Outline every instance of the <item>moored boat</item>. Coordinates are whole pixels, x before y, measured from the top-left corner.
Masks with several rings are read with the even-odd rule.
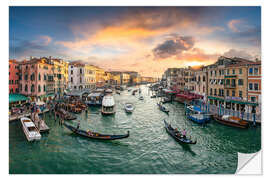
[[[36,127],[34,123],[30,119],[26,117],[23,117],[19,120],[21,120],[22,127],[25,135],[28,141],[39,140],[41,139],[41,135],[39,131]]]
[[[207,112],[202,111],[199,107],[195,106],[189,106],[186,108],[186,112],[187,118],[199,124],[204,124],[210,121],[211,119],[211,115],[206,113]]]
[[[135,109],[133,104],[131,103],[125,103],[125,111],[128,113],[132,113],[134,110]]]
[[[155,95],[153,95],[149,98],[156,98],[158,96]]]
[[[249,123],[237,117],[232,116],[228,115],[218,116],[219,115],[215,115],[213,116],[214,120],[215,120],[219,123],[229,126],[241,128],[247,128],[249,127]]]
[[[144,100],[144,98],[145,97],[141,96],[140,95],[139,100]]]
[[[127,134],[123,135],[113,135],[101,134],[96,132],[88,131],[81,130],[69,125],[65,123],[64,122],[64,126],[68,129],[72,131],[72,132],[81,136],[82,136],[93,139],[106,140],[114,140],[121,139],[129,137],[129,132],[128,130]]]
[[[165,127],[165,128],[168,134],[170,134],[176,141],[187,144],[195,144],[198,142],[196,141],[192,141],[192,140],[185,137],[175,128],[171,127],[170,123],[169,125],[164,119]]]
[[[61,110],[60,108],[57,112],[57,114],[59,117],[63,117],[65,121],[66,120],[75,120],[76,118],[76,116],[68,112],[61,108]]]

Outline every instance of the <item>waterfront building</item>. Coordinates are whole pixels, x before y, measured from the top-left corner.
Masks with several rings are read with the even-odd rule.
[[[248,75],[248,88],[247,97],[248,101],[252,103],[256,103],[258,106],[255,108],[251,106],[250,105],[247,109],[248,112],[255,112],[258,114],[262,113],[261,112],[261,73],[261,61],[256,61],[258,62],[249,63],[247,67]]]
[[[19,69],[20,75],[20,79],[19,92],[24,95],[31,97],[32,101],[38,98],[43,98],[50,93],[50,88],[53,83],[53,78],[52,80],[53,74],[53,66],[47,63],[47,59],[45,58],[33,58],[31,57],[29,61],[25,60],[20,63],[20,71]],[[47,87],[49,87],[48,91]]]
[[[95,65],[96,80],[96,87],[103,87],[106,83],[106,77],[105,70],[96,66]]]
[[[190,67],[189,67],[185,69],[184,70],[184,79],[185,83],[184,88],[185,91],[194,92],[195,90],[195,70]]]
[[[14,60],[9,60],[9,93],[11,94],[15,93],[19,93],[19,65],[18,61]]]
[[[96,67],[86,64],[79,62],[73,62],[69,63],[68,73],[69,75],[69,89],[74,90],[90,89],[94,89],[96,84],[96,70],[95,72]]]
[[[53,63],[53,67],[54,85],[54,93],[60,95],[62,95],[63,94],[65,89],[67,89],[68,85],[68,63],[61,59],[55,59],[57,58],[51,59],[51,57],[50,56],[49,60],[52,65]]]
[[[126,85],[130,83],[130,75],[128,73],[122,72],[121,75],[121,85]]]
[[[204,101],[206,102],[208,93],[207,91],[208,89],[208,85],[207,81],[208,79],[208,75],[207,68],[203,67],[194,72],[195,84],[195,88],[194,93],[199,95],[203,96]]]

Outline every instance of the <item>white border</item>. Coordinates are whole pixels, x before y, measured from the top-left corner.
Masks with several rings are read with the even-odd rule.
[[[7,106],[8,98],[8,71],[7,67],[8,61],[8,27],[8,5],[17,6],[262,6],[262,41],[263,85],[262,94],[263,92],[263,105],[265,106],[265,110],[263,110],[262,136],[262,145],[264,153],[262,154],[263,158],[264,176],[234,176],[193,175],[181,175],[181,177],[177,175],[169,176],[170,175],[157,176],[159,175],[143,176],[139,175],[133,176],[120,175],[110,176],[101,176],[97,175],[89,177],[82,176],[78,177],[66,175],[60,178],[74,179],[75,178],[99,178],[122,179],[133,178],[131,179],[144,178],[166,179],[168,178],[172,179],[189,178],[193,179],[198,178],[213,179],[219,178],[223,179],[232,178],[241,178],[246,179],[253,178],[266,178],[270,173],[267,169],[268,164],[265,163],[270,159],[268,155],[270,151],[268,142],[263,140],[267,140],[269,136],[269,131],[263,129],[270,128],[270,124],[269,115],[264,112],[269,108],[267,103],[270,99],[270,88],[270,83],[266,82],[268,78],[270,78],[269,70],[270,66],[269,45],[270,38],[269,35],[270,31],[269,24],[270,20],[269,19],[270,15],[269,0],[191,0],[187,1],[181,0],[110,0],[14,0],[7,2],[7,0],[2,0],[0,8],[1,8],[1,21],[2,26],[0,36],[1,34],[1,61],[0,61],[2,68],[0,72],[1,81],[4,85],[0,89],[1,98],[2,102],[0,107],[1,111],[1,121],[6,121],[5,125],[2,124],[1,133],[1,142],[2,146],[1,151],[1,164],[0,169],[2,177],[2,178],[45,179],[53,177],[56,178],[56,176],[20,176],[8,175],[8,120],[8,110]]]

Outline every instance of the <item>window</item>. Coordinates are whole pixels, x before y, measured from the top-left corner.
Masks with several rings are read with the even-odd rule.
[[[80,76],[80,83],[82,83],[82,78]]]
[[[258,83],[254,83],[254,90],[258,91],[259,90]]]
[[[41,88],[39,84],[38,87],[38,92],[41,92]]]
[[[31,88],[31,92],[35,92],[34,85],[32,85]]]
[[[227,75],[231,74],[230,73],[230,70],[228,68],[227,70]]]
[[[239,72],[239,74],[242,74],[242,69],[240,67]]]
[[[253,90],[253,84],[251,83],[249,83],[249,90]]]
[[[39,82],[41,80],[41,76],[39,72]]]
[[[235,74],[235,69],[232,69],[232,74]]]
[[[212,88],[210,88],[210,95],[212,95]]]
[[[227,96],[230,96],[229,90],[227,90]]]
[[[71,77],[71,83],[73,83],[73,77]]]
[[[26,83],[25,88],[25,92],[28,92],[28,87]]]
[[[211,77],[212,75],[212,71],[210,71]]]
[[[43,91],[46,92],[46,87],[47,86],[43,85]]]
[[[44,74],[44,81],[46,81],[46,74]]]
[[[258,68],[254,68],[254,75],[258,75]]]
[[[73,70],[71,70],[71,75],[73,75]]]
[[[26,73],[24,79],[27,80],[28,80],[28,75]]]
[[[82,69],[80,69],[80,74],[82,74]]]
[[[235,79],[232,79],[232,86],[235,87],[236,86],[236,82]]]
[[[253,68],[249,68],[249,74],[251,74],[252,76],[253,72]]]
[[[224,96],[224,91],[225,90],[221,89],[221,96]]]
[[[233,98],[235,95],[235,91],[233,89],[232,94]]]
[[[239,91],[239,97],[243,98],[242,97],[242,91]]]
[[[230,85],[230,79],[227,79],[226,81],[226,85]]]
[[[243,85],[243,79],[238,79],[238,85],[241,86]]]
[[[251,101],[254,102],[256,102],[256,97],[251,97]]]
[[[204,75],[203,77],[203,81],[204,83],[206,79]]]

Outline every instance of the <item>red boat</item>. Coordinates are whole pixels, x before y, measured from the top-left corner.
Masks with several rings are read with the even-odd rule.
[[[221,116],[215,115],[214,114],[214,119],[219,123],[229,126],[241,128],[248,128],[249,125],[248,122],[245,121],[237,117],[226,115]]]

